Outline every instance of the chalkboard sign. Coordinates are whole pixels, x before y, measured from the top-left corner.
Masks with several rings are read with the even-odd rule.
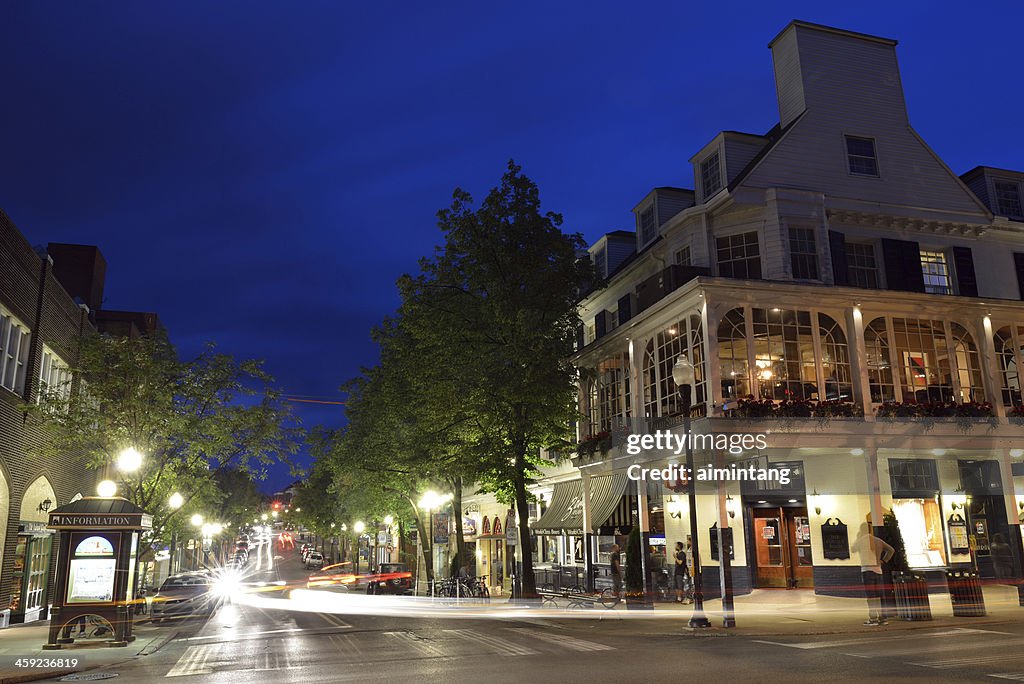
[[[718,561],[719,557],[718,530],[717,522],[710,529],[711,553],[712,559]],[[733,541],[732,528],[727,527],[722,530],[724,539],[729,549],[730,560],[735,560],[735,555]]]
[[[967,523],[960,514],[954,513],[947,519],[951,553],[956,554],[968,554],[970,551],[968,539]]]
[[[850,554],[849,543],[847,526],[838,518],[828,518],[821,527],[822,539],[823,555],[825,559],[850,559]]]

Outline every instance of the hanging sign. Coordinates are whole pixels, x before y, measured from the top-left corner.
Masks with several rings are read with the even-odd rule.
[[[968,554],[970,550],[967,528],[967,524],[963,517],[958,513],[954,513],[949,517],[947,521],[950,543],[950,549],[952,554]]]
[[[825,559],[850,559],[850,554],[848,532],[847,526],[838,518],[828,518],[821,527],[823,555]]]
[[[518,542],[518,533],[516,525],[511,525],[506,527],[505,532],[505,542],[507,546],[516,546]]]

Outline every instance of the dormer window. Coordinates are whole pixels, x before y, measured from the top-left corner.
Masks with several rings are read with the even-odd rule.
[[[657,228],[653,206],[642,211],[639,218],[639,231],[641,247],[646,245],[655,239],[657,235]]]
[[[857,175],[879,177],[878,166],[874,139],[851,136],[845,136],[848,159],[848,167],[851,174]]]
[[[703,197],[705,201],[719,191],[722,187],[720,158],[718,151],[709,156],[700,163],[701,183]]]
[[[596,274],[601,278],[607,278],[606,255],[606,248],[603,247],[594,252],[592,257]]]
[[[1018,217],[1023,215],[1020,193],[1020,187],[1018,183],[1012,181],[1000,180],[995,180],[994,185],[997,213],[1003,216],[1011,216]]]

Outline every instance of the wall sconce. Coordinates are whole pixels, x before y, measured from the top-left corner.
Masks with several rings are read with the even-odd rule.
[[[47,498],[38,504],[37,510],[44,512],[48,512],[51,507],[53,503],[51,499]]]
[[[730,496],[732,495],[727,494],[725,503],[727,512],[730,519],[735,518],[736,514],[736,509],[735,500]]]
[[[821,503],[821,495],[817,492],[815,488],[809,498],[810,498],[813,507],[816,514],[820,516],[822,508]]]

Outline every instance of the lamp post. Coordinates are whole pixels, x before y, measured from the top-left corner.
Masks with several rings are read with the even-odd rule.
[[[356,550],[355,569],[355,573],[359,575],[359,567],[361,551],[361,538],[366,526],[362,521],[358,521],[353,525],[353,530],[356,535]]]
[[[175,530],[172,535],[169,552],[169,562],[168,575],[174,574],[176,562],[177,546],[177,534]],[[175,492],[169,497],[168,504],[169,508],[173,510],[179,509],[184,503],[184,498],[180,493]]]
[[[190,521],[193,527],[197,529],[197,533],[200,530],[203,524],[203,516],[197,513],[191,516]],[[198,550],[195,536],[193,539],[193,557],[192,570],[198,570]]]
[[[695,483],[693,457],[690,436],[691,427],[690,414],[692,403],[692,384],[695,378],[694,367],[688,360],[685,354],[680,354],[672,370],[673,379],[679,391],[682,402],[686,461],[688,480],[688,502],[692,544],[691,549],[693,564],[693,580],[694,596],[693,613],[688,623],[690,628],[707,628],[711,626],[710,622],[704,614],[702,576],[699,549],[699,536],[697,526]]]

